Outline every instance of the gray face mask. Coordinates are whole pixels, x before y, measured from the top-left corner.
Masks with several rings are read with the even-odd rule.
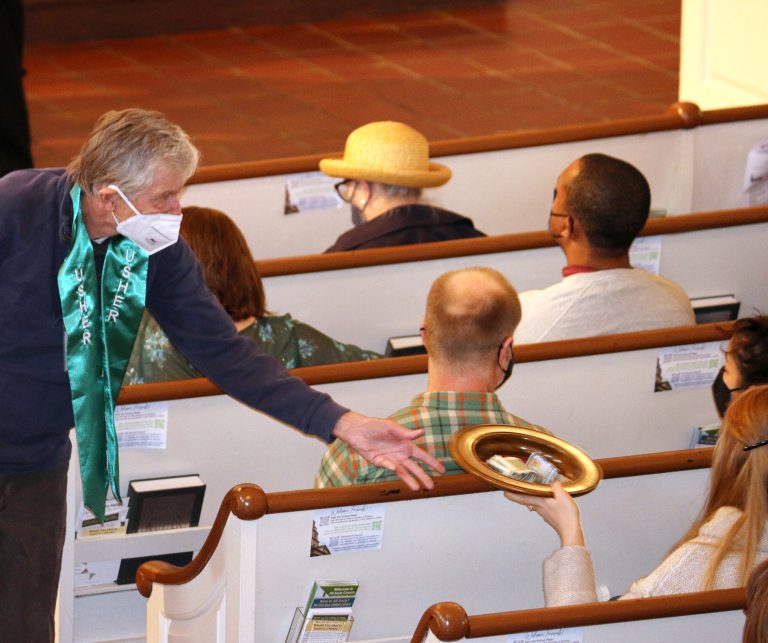
[[[358,226],[366,222],[366,220],[363,214],[363,209],[360,208],[353,204],[350,204],[351,212],[351,220],[354,226]]]

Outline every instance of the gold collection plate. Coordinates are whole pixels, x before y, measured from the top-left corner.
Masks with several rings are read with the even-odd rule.
[[[583,495],[595,489],[602,477],[602,470],[587,454],[577,447],[561,439],[539,431],[509,425],[479,425],[455,433],[448,444],[452,458],[465,470],[499,489],[540,496],[552,496],[551,485],[521,481],[502,475],[484,462],[495,454],[518,457],[525,461],[532,452],[538,452],[554,465],[569,481],[563,483],[564,488],[573,496]]]

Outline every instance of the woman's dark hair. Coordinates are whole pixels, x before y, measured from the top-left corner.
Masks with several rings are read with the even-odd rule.
[[[259,317],[268,314],[263,285],[250,251],[241,232],[234,222],[224,212],[211,208],[191,206],[183,208],[181,232],[202,265],[206,285],[215,295],[232,318],[237,321],[253,316]]]
[[[729,349],[730,355],[734,358],[741,377],[741,389],[758,384],[768,384],[768,316],[759,314],[752,317],[742,318],[735,322]]]

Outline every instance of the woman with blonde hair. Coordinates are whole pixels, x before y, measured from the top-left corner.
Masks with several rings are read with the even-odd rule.
[[[622,598],[636,598],[744,586],[753,568],[768,557],[768,447],[768,389],[768,385],[750,387],[733,400],[725,416],[722,431],[714,452],[710,478],[710,491],[700,515],[654,571],[634,583]],[[531,507],[559,534],[562,546],[543,562],[543,581],[546,606],[553,606],[596,601],[595,581],[591,555],[586,547],[577,504],[559,483],[554,483],[554,497],[539,497],[509,492],[504,493],[510,500]]]
[[[181,234],[193,250],[203,269],[205,283],[232,318],[239,334],[251,338],[266,353],[280,360],[285,367],[290,368],[330,363],[375,359],[381,357],[378,353],[336,341],[313,327],[293,318],[289,314],[275,315],[267,310],[263,284],[246,241],[236,224],[224,212],[211,208],[190,206],[183,208]],[[125,377],[125,383],[134,384],[192,378],[203,376],[171,344],[157,323],[149,314],[144,313]]]

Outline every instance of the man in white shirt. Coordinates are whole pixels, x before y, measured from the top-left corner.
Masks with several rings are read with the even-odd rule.
[[[565,253],[566,261],[562,281],[542,290],[534,290],[521,293],[522,319],[515,334],[515,344],[521,344],[693,324],[695,320],[689,298],[679,285],[667,279],[630,266],[629,248],[647,220],[650,207],[650,189],[647,181],[639,170],[627,162],[602,154],[589,154],[574,161],[558,177],[548,224],[550,232]]]

